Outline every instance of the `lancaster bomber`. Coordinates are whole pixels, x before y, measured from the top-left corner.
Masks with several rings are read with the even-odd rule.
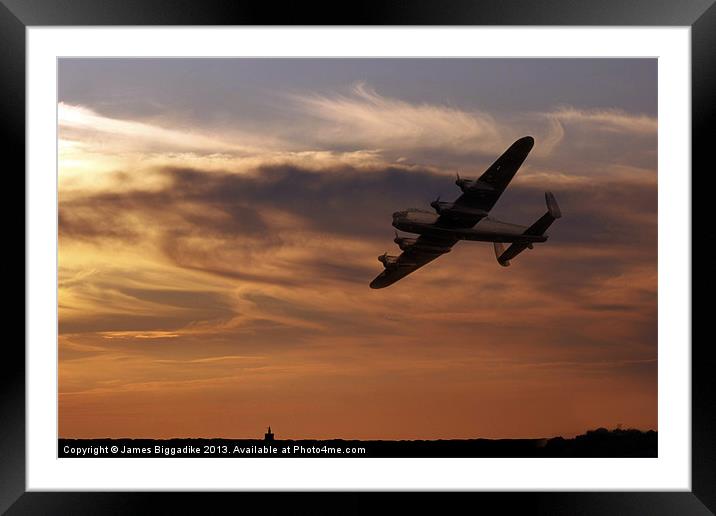
[[[553,193],[545,192],[547,212],[530,227],[498,221],[489,217],[489,213],[533,147],[534,139],[528,135],[516,141],[476,180],[463,179],[458,175],[455,183],[462,191],[462,195],[453,202],[441,201],[439,197],[430,204],[435,212],[418,209],[410,209],[393,213],[393,226],[398,230],[419,235],[415,237],[406,237],[396,234],[394,241],[403,252],[398,256],[382,255],[377,258],[384,266],[384,270],[370,283],[370,287],[376,289],[387,287],[440,256],[449,252],[459,240],[493,242],[498,263],[503,266],[509,266],[511,260],[527,248],[532,249],[534,243],[547,241],[548,236],[544,233],[552,223],[562,215]],[[503,243],[511,244],[505,251]]]

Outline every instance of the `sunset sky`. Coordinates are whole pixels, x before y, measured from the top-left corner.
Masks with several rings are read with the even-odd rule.
[[[61,59],[59,63],[59,436],[67,438],[112,437],[212,437],[259,438],[270,424],[279,438],[435,439],[571,436],[599,426],[657,429],[657,63],[656,59]],[[467,242],[389,288],[374,291],[367,285],[383,269],[376,257],[386,251],[397,254],[390,214],[409,207],[428,209],[431,199],[456,199],[455,175],[477,178],[516,138],[533,135],[535,147],[491,214],[499,219],[529,225],[545,212],[543,191],[555,193],[564,216],[549,229],[549,241],[519,255],[507,269],[497,264],[491,244]]]

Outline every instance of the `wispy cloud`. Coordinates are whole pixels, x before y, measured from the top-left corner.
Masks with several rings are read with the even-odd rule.
[[[200,152],[211,155],[229,152],[238,153],[254,153],[257,148],[268,149],[272,147],[272,142],[263,135],[259,138],[245,133],[238,133],[227,139],[226,135],[208,134],[190,127],[180,128],[169,128],[154,124],[114,118],[100,115],[88,108],[60,102],[58,106],[58,122],[64,137],[70,140],[78,140],[84,143],[93,143],[95,148],[115,153],[119,150],[189,152]]]
[[[374,148],[410,149],[423,148],[448,148],[455,152],[482,150],[486,151],[493,150],[502,139],[500,127],[494,117],[484,112],[468,112],[447,105],[415,104],[381,95],[365,83],[357,83],[352,87],[350,95],[293,95],[292,99],[305,115],[319,119],[323,124],[318,127],[320,138],[326,143],[359,146]]]
[[[382,95],[365,83],[357,83],[351,89],[350,94],[316,95],[294,95],[290,97],[305,116],[321,121],[315,126],[322,144],[373,148],[398,151],[419,150],[448,150],[454,154],[479,154],[499,152],[514,139],[525,134],[535,135],[539,144],[534,151],[537,156],[547,156],[565,139],[565,125],[588,132],[611,132],[629,136],[655,134],[657,125],[655,118],[614,109],[601,109],[583,110],[568,106],[562,106],[550,112],[528,112],[520,116],[498,117],[485,111],[468,111],[446,104],[411,103]]]
[[[550,112],[544,113],[544,116],[572,126],[581,126],[593,130],[635,135],[655,135],[658,127],[656,118],[644,115],[627,113],[622,110],[612,109],[597,109],[585,110],[567,106],[563,106]]]

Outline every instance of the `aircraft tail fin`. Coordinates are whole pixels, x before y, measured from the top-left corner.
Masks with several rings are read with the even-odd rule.
[[[553,193],[549,192],[545,192],[545,198],[548,210],[551,215],[556,219],[561,218],[562,214],[561,215],[561,210],[558,205],[555,197]]]
[[[543,235],[544,233],[554,221],[562,216],[561,211],[554,196],[551,192],[545,192],[545,198],[547,206],[547,212],[531,226],[525,231],[525,234],[530,235]]]
[[[552,192],[546,192],[545,197],[548,211],[523,233],[526,235],[535,236],[542,236],[544,233],[554,221],[562,216],[561,211]],[[503,266],[508,266],[511,260],[527,248],[532,248],[533,244],[529,241],[514,242],[504,251],[502,244],[498,243],[494,244],[497,261]]]

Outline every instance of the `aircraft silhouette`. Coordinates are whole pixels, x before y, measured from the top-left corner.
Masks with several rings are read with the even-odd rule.
[[[416,237],[404,237],[397,234],[394,240],[403,252],[398,256],[382,255],[377,258],[384,266],[384,270],[370,283],[370,287],[375,289],[387,287],[440,256],[449,252],[459,240],[493,242],[498,263],[503,266],[508,266],[511,260],[527,248],[532,249],[534,243],[547,241],[548,236],[544,233],[552,223],[562,215],[553,193],[545,192],[547,212],[530,227],[499,221],[489,217],[489,213],[533,147],[534,139],[528,135],[513,143],[477,180],[462,179],[458,174],[455,184],[462,190],[462,195],[453,202],[441,201],[439,197],[430,204],[436,213],[419,209],[409,209],[393,213],[393,225],[396,229],[420,235]],[[511,244],[505,251],[503,243]]]

